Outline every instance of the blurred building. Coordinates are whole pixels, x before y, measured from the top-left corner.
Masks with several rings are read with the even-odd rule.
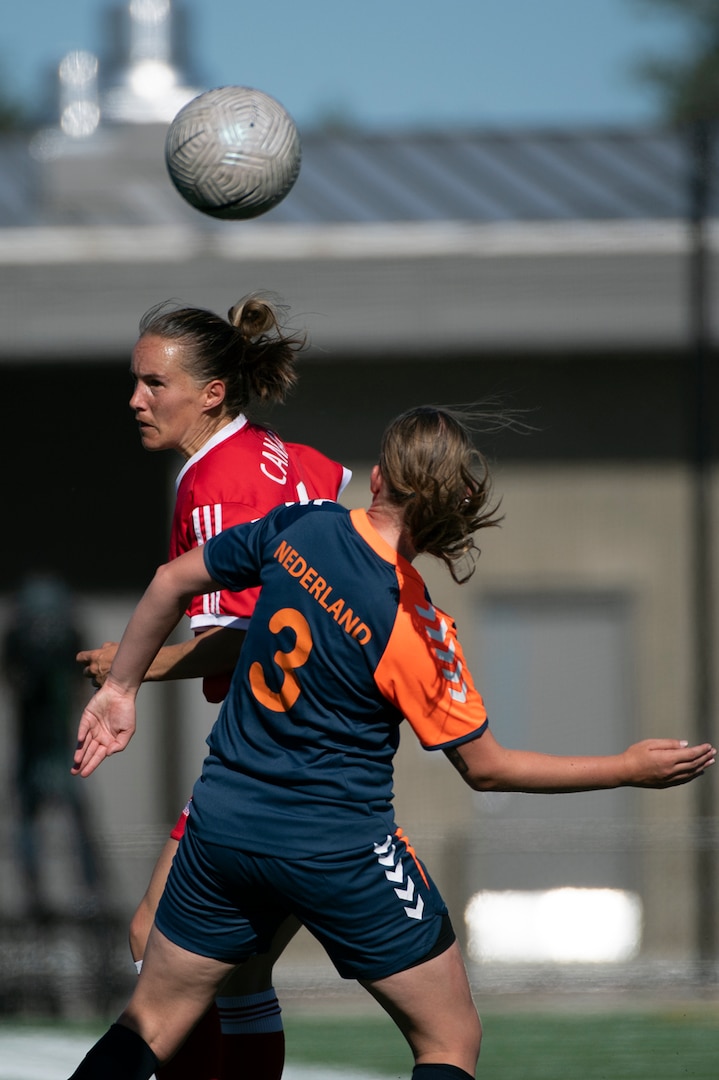
[[[695,730],[696,637],[695,372],[689,289],[692,236],[687,224],[691,162],[682,136],[665,130],[473,131],[408,133],[302,132],[303,166],[294,190],[268,217],[245,223],[218,222],[186,206],[169,182],[162,154],[168,120],[142,105],[132,84],[131,50],[113,66],[117,82],[109,86],[88,58],[72,62],[92,75],[82,91],[98,124],[79,136],[56,126],[0,145],[0,399],[6,444],[6,503],[12,515],[0,587],[5,595],[22,568],[53,544],[54,562],[81,595],[93,644],[115,638],[165,548],[177,461],[141,451],[127,405],[129,356],[141,313],[170,297],[224,312],[245,292],[266,287],[282,295],[313,341],[292,403],[270,417],[285,437],[314,443],[356,470],[348,500],[364,504],[368,475],[385,422],[412,403],[494,402],[519,414],[526,429],[489,430],[484,438],[506,517],[501,528],[482,538],[483,555],[472,583],[458,590],[433,566],[424,566],[436,602],[453,612],[500,741],[557,752],[612,753],[647,735],[717,740],[717,728]],[[635,940],[618,952],[637,971],[691,972],[702,931],[701,851],[715,858],[715,822],[693,787],[664,792],[625,791],[566,797],[472,796],[442,757],[423,754],[407,735],[400,756],[397,785],[400,818],[449,897],[457,922],[471,894],[545,892],[561,885],[613,890],[633,902]],[[118,877],[118,902],[129,907],[140,894],[159,844],[197,774],[214,710],[203,705],[197,687],[152,686],[143,691],[143,728],[127,751],[87,781]],[[171,50],[162,54],[174,108],[193,80]],[[716,202],[709,209],[709,262],[716,247]],[[706,406],[717,417],[717,381],[711,376]],[[717,302],[719,283],[709,279],[709,308]],[[711,478],[710,511],[717,512],[717,480]],[[708,453],[716,462],[715,422]],[[705,348],[716,357],[712,327]]]

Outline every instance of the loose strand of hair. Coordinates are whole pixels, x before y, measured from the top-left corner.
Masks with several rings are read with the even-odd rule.
[[[243,373],[248,390],[251,396],[262,403],[283,403],[298,381],[298,374],[296,369],[297,353],[301,346],[285,339],[274,341],[264,340],[245,347],[242,365]]]

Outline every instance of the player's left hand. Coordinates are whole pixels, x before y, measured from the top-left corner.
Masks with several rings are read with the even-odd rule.
[[[84,709],[78,729],[78,740],[71,771],[73,775],[89,776],[105,758],[126,748],[135,731],[136,725],[135,695],[123,690],[110,681],[97,692]]]
[[[664,788],[684,784],[698,777],[709,767],[714,764],[716,757],[716,749],[708,743],[690,746],[686,740],[664,739],[648,739],[630,746],[622,755],[626,769],[626,778],[623,782],[631,786],[654,788]]]

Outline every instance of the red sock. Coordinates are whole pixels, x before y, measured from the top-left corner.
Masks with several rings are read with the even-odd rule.
[[[222,1031],[221,1040],[221,1080],[281,1080],[285,1058],[285,1042],[279,1003],[273,989],[242,996],[217,998]]]
[[[220,1080],[221,1032],[217,1007],[213,1004],[171,1060],[156,1071],[157,1080]]]
[[[279,1031],[238,1035],[223,1034],[221,1038],[221,1080],[280,1080],[285,1062],[285,1043],[284,1030]]]

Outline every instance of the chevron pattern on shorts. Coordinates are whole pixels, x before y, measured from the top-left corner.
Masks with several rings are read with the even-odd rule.
[[[384,869],[386,879],[394,886],[394,891],[398,898],[403,903],[406,916],[413,919],[421,920],[423,915],[424,901],[421,896],[416,896],[416,887],[413,879],[406,874],[402,860],[392,836],[388,835],[383,843],[374,845],[374,850],[379,863]]]

